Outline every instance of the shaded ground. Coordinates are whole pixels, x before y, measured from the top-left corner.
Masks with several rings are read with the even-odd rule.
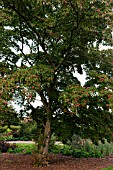
[[[109,166],[113,166],[113,156],[111,156],[104,158],[75,158],[59,155],[51,155],[50,157],[51,163],[49,166],[45,167],[37,167],[33,166],[33,158],[31,155],[17,154],[13,154],[4,153],[0,154],[0,170],[99,170],[102,168],[108,167]]]

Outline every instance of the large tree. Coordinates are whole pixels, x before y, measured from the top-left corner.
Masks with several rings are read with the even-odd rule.
[[[112,108],[112,83],[113,67],[112,63],[113,57],[112,50],[106,51],[99,51],[99,44],[108,45],[112,46],[112,23],[113,15],[112,9],[113,3],[112,1],[86,0],[82,1],[78,0],[26,0],[1,0],[0,5],[1,14],[0,19],[1,26],[0,27],[0,38],[2,43],[0,44],[1,58],[1,94],[1,101],[5,100],[5,103],[16,98],[17,102],[22,105],[26,111],[31,109],[31,116],[37,123],[38,128],[37,137],[37,141],[39,149],[39,153],[45,156],[48,154],[48,148],[51,135],[53,131],[59,135],[65,134],[66,139],[72,136],[73,133],[79,134],[84,137],[90,137],[94,140],[102,139],[107,136],[103,129],[106,126],[109,131],[110,140],[112,140],[112,132],[113,128],[112,121],[113,116],[109,109]],[[86,71],[88,80],[85,88],[82,88],[74,73],[76,71],[82,75],[84,69]],[[41,99],[42,105],[41,107],[33,108],[32,103],[36,98],[37,94]],[[25,48],[27,48],[27,52],[25,52]],[[100,126],[102,130],[98,130]],[[106,119],[102,117],[105,115]],[[1,108],[3,111],[4,107]]]

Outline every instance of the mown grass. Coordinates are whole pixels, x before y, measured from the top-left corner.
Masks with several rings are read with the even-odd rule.
[[[14,150],[10,149],[8,149],[8,152],[11,153],[21,153],[28,154],[32,154],[32,153],[36,148],[35,144],[26,144],[22,143],[24,144],[16,144],[16,148]]]
[[[113,166],[111,166],[106,168],[100,169],[103,170],[113,170]]]

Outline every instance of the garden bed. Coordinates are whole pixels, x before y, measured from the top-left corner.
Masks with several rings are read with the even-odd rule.
[[[50,163],[48,166],[42,167],[35,167],[34,164],[33,158],[31,155],[21,154],[15,154],[3,153],[1,154],[0,155],[0,170],[20,170],[18,169],[25,170],[101,170],[101,168],[110,167],[108,166],[113,166],[113,156],[111,156],[103,158],[73,158],[69,156],[63,156],[60,154],[58,154],[50,155]]]

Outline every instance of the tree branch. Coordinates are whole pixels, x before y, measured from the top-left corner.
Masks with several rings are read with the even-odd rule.
[[[70,39],[69,43],[69,47],[68,45],[67,49],[65,49],[64,54],[63,52],[62,57],[65,53],[66,50],[67,52],[63,60],[57,67],[55,70],[56,73],[59,69],[61,65],[63,65],[67,58],[68,58],[69,54],[72,44],[73,31],[71,31]]]

